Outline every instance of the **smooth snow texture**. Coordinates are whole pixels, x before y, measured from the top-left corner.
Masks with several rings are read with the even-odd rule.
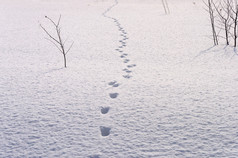
[[[183,0],[168,0],[170,15],[165,15],[162,4],[160,0],[23,0],[1,0],[0,11],[0,75],[0,157],[87,157],[96,158],[121,157],[238,157],[238,58],[231,47],[220,46],[212,47],[212,40],[207,37],[211,35],[208,14],[203,10],[204,5],[201,1]],[[70,44],[73,40],[75,44],[67,56],[68,62],[68,68],[63,68],[63,57],[51,43],[44,39],[46,36],[39,26],[40,23],[51,30],[51,24],[43,17],[46,15],[54,19],[58,18],[61,13],[62,35]]]

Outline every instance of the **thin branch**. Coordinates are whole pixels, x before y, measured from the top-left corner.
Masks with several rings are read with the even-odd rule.
[[[68,39],[68,36],[65,41],[64,40],[63,44],[64,46],[67,41]]]
[[[46,18],[52,22],[55,27],[59,26],[57,25],[56,24],[52,19],[47,16],[44,17]]]
[[[73,41],[71,45],[69,48],[66,52],[65,54],[67,54],[70,50],[72,47],[74,43]]]
[[[61,14],[58,20],[57,26],[59,26],[61,18]]]
[[[62,53],[63,53],[61,49],[58,47],[56,43],[48,38],[44,38],[49,41],[53,44],[54,44],[57,49]]]
[[[51,34],[49,33],[48,32],[40,23],[40,26],[49,37],[59,44],[60,44],[60,42],[56,40],[53,36],[49,35]]]

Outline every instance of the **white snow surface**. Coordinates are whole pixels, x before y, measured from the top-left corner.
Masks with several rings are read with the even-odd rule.
[[[0,107],[0,157],[74,157],[105,158],[114,157],[118,158],[149,157],[228,157],[233,158],[238,157],[238,57],[232,47],[220,46],[214,47],[211,38],[211,30],[208,16],[201,1],[185,0],[168,0],[171,13],[164,15],[163,7],[160,0],[20,0],[1,0],[0,11]],[[56,20],[62,14],[61,26],[64,39],[68,38],[67,44],[74,41],[74,45],[67,56],[68,62],[68,67],[63,69],[63,57],[54,46],[45,39],[46,35],[39,26],[40,23],[48,29],[53,29],[50,24],[44,17],[46,15]]]

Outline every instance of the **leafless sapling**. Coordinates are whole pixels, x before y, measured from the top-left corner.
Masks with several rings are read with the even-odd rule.
[[[49,20],[53,25],[55,28],[56,33],[56,37],[55,37],[47,31],[45,27],[43,27],[40,23],[40,26],[43,30],[48,36],[50,38],[45,38],[55,45],[56,46],[63,56],[64,61],[64,65],[65,69],[67,67],[66,58],[67,53],[69,52],[73,45],[73,41],[72,43],[68,49],[66,51],[65,46],[66,39],[65,41],[62,40],[61,33],[60,20],[61,22],[61,14],[57,22],[53,21],[52,19],[47,16],[44,17]]]

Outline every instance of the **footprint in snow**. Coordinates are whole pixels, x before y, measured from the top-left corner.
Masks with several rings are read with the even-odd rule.
[[[123,34],[120,35],[124,37],[127,38],[127,35]]]
[[[120,56],[121,58],[125,58],[128,54],[125,53]]]
[[[108,107],[102,107],[101,110],[102,115],[103,114],[107,114],[110,108]]]
[[[110,85],[113,87],[117,87],[121,84],[117,83],[117,81],[112,81],[107,84]]]
[[[102,126],[100,126],[101,136],[106,136],[110,135],[110,132],[111,128]]]
[[[114,49],[119,52],[123,52],[123,50],[118,49]]]
[[[132,65],[127,65],[128,68],[131,68],[136,66],[136,64],[130,64]]]
[[[124,71],[127,73],[131,73],[133,71],[128,70]]]
[[[129,59],[125,59],[124,62],[124,63],[128,63],[130,60]]]
[[[121,40],[119,42],[123,44],[121,45],[126,45],[126,42],[125,42]]]
[[[114,50],[119,51],[122,50],[118,48]]]
[[[116,87],[117,87],[121,84],[117,83],[111,86]]]
[[[114,99],[118,97],[117,96],[120,94],[116,93],[109,93],[110,98]]]
[[[124,78],[129,79],[133,76],[127,75],[123,75]]]
[[[109,85],[113,85],[118,81],[112,81],[107,84]]]
[[[126,68],[122,70],[125,71],[127,73],[131,73],[132,71]]]

